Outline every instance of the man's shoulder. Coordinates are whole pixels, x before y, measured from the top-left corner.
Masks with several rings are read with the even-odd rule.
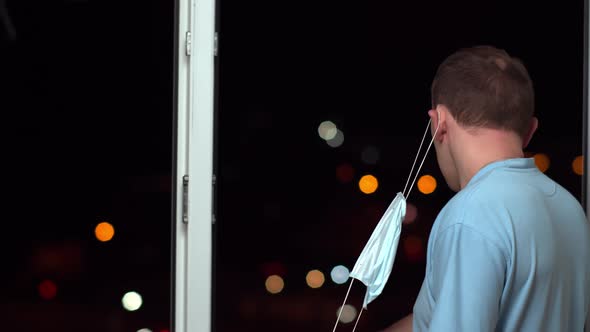
[[[563,194],[568,192],[556,182],[541,172],[526,172],[504,171],[500,169],[493,171],[462,189],[446,204],[445,209],[454,215],[460,214],[466,223],[475,217],[478,222],[490,217],[497,221],[498,214],[515,207],[524,208],[529,204],[554,195],[558,193]]]
[[[506,203],[507,197],[498,192],[496,185],[491,178],[489,178],[467,187],[457,193],[443,208],[439,214],[435,223],[437,233],[441,233],[452,228],[459,229],[466,227],[488,238],[493,239],[499,235],[498,232],[507,216]]]
[[[456,193],[445,205],[439,214],[438,218],[441,224],[448,226],[457,223],[464,223],[466,220],[466,216],[468,216],[479,211],[481,206],[481,202],[486,202],[489,204],[494,204],[493,202],[495,195],[490,194],[489,190],[484,183],[477,183],[477,184],[469,186]]]
[[[533,230],[541,224],[538,222],[540,205],[546,211],[551,213],[552,218],[562,220],[561,216],[567,215],[568,218],[585,219],[582,207],[576,198],[564,188],[541,172],[533,172],[512,174],[500,171],[491,173],[466,187],[455,195],[445,206],[437,218],[436,223],[436,233],[441,233],[450,227],[460,225],[454,228],[468,227],[497,243],[502,247],[510,246],[510,241],[514,236],[515,229],[521,229]],[[521,226],[515,228],[515,222]]]

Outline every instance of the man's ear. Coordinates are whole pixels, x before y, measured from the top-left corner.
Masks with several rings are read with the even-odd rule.
[[[430,117],[431,121],[431,133],[434,137],[436,131],[435,140],[440,142],[443,138],[443,134],[446,132],[445,115],[445,109],[443,105],[439,105],[434,109],[430,110],[428,113]]]
[[[523,138],[523,148],[526,148],[530,142],[533,136],[538,127],[538,120],[536,117],[532,117],[531,123],[529,129]]]

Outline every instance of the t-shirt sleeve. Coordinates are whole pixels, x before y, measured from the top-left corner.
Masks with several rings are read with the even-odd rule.
[[[436,304],[433,309],[432,316],[429,326],[429,331],[494,331],[498,320],[500,303],[507,264],[501,248],[476,230],[463,224],[456,224],[444,230],[437,236],[432,252],[432,267],[430,281],[432,296]]]

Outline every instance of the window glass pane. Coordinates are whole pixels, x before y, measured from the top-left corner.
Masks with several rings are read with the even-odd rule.
[[[541,126],[527,149],[527,155],[544,154],[549,162],[546,173],[581,200],[581,176],[573,172],[572,163],[582,153],[583,45],[583,1],[553,3],[501,1],[482,8],[480,3],[454,3],[446,1],[390,2],[298,2],[266,1],[246,2],[220,2],[218,201],[217,211],[215,323],[219,331],[249,330],[264,331],[330,331],[349,284],[337,284],[331,279],[333,268],[342,264],[350,270],[383,211],[405,183],[428,118],[426,113],[430,106],[430,84],[439,63],[457,48],[490,43],[522,59],[530,73],[536,88],[536,112]],[[404,227],[395,265],[385,290],[362,317],[357,331],[375,331],[410,313],[424,275],[426,242],[435,216],[453,194],[444,182],[432,150],[421,172],[432,176],[438,183],[432,194],[424,195],[414,188],[409,201],[415,209],[416,219]],[[371,195],[360,191],[359,182],[364,175],[373,175],[379,183]],[[359,309],[365,288],[355,282],[348,302]],[[351,330],[354,321],[340,329]],[[322,275],[307,274],[315,270],[322,271]],[[375,182],[362,182],[370,188]]]
[[[3,260],[0,306],[3,330],[36,331],[136,331],[142,328],[158,331],[169,329],[170,267],[170,178],[172,154],[173,31],[174,3],[170,1],[104,1],[82,0],[45,1],[1,0],[0,5],[0,80],[2,84],[1,108],[4,115],[3,132],[7,134],[4,163],[7,201],[3,209],[3,238],[0,244]]]

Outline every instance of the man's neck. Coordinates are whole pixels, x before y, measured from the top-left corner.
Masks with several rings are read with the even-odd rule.
[[[459,176],[461,190],[465,187],[476,173],[488,164],[498,161],[524,157],[521,138],[515,133],[506,131],[490,129],[482,129],[474,133],[465,133],[466,137],[460,138],[462,142],[458,148],[460,151],[454,154],[457,170]]]

